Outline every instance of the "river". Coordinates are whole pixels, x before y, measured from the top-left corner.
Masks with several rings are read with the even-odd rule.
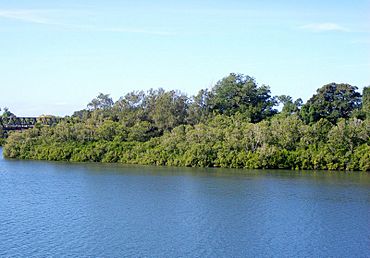
[[[0,152],[0,257],[64,257],[68,256],[87,257],[267,257],[275,256],[294,257],[310,256],[315,257],[370,257],[370,175],[366,173],[355,173],[308,171],[304,172],[288,171],[172,168],[129,166],[115,164],[71,163],[5,160]]]

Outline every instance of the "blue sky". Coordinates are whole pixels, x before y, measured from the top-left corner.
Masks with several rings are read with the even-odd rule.
[[[191,96],[203,88],[210,88],[218,80],[232,72],[253,76],[258,83],[270,85],[273,95],[287,94],[295,98],[302,97],[305,102],[322,85],[332,82],[345,82],[360,87],[370,85],[370,0],[336,1],[332,0],[288,1],[259,0],[251,1],[220,0],[206,1],[115,1],[111,0],[101,1],[66,0],[62,1],[23,0],[0,0],[0,107],[8,106],[18,116],[35,116],[43,114],[67,115],[84,108],[89,101],[101,92],[110,94],[116,100],[130,91],[153,88],[178,89]]]

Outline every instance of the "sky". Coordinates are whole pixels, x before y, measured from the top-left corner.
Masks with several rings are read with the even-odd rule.
[[[71,0],[56,1],[44,0],[0,0],[0,107],[7,107],[18,116],[37,116],[42,114],[71,115],[74,111],[84,109],[90,100],[100,93],[111,94],[113,101],[133,90],[147,90],[151,88],[177,89],[191,96],[201,89],[210,88],[219,80],[231,73],[240,73],[254,77],[259,85],[270,85],[272,95],[290,95],[295,99],[300,97],[305,101],[311,97],[319,87],[331,82],[346,83],[362,88],[370,84],[370,0],[296,0],[207,0],[167,1]]]

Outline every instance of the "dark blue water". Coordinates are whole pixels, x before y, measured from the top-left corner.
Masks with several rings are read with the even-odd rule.
[[[68,256],[89,257],[245,257],[269,257],[273,256],[296,257],[308,256],[315,257],[370,257],[370,175],[361,173],[295,172],[289,171],[247,171],[237,170],[136,167],[102,164],[75,164],[8,160],[0,159],[0,257],[64,257]]]

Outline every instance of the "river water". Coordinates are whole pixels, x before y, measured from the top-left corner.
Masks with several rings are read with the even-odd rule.
[[[4,160],[0,152],[0,257],[64,257],[68,256],[89,257],[267,257],[275,256],[294,257],[310,256],[315,257],[370,257],[370,174],[363,173],[271,171],[212,169],[166,168],[105,164],[79,163],[75,164],[52,162]]]

